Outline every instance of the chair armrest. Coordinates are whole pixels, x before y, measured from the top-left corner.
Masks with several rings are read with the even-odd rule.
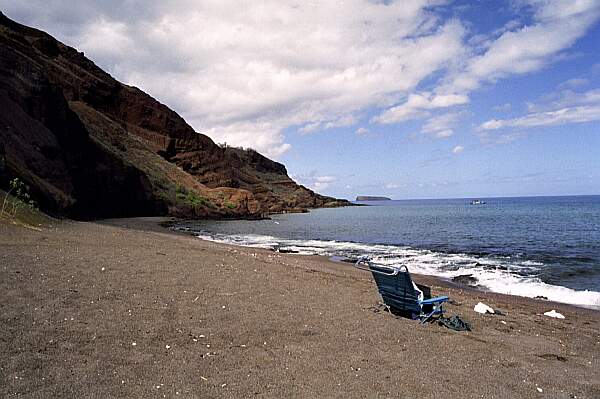
[[[420,305],[434,304],[441,303],[445,302],[449,300],[449,297],[447,296],[440,296],[438,297],[432,298],[420,301],[418,301]]]

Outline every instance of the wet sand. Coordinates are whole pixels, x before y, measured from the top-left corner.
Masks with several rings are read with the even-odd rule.
[[[482,292],[453,285],[432,277],[414,276],[415,281],[430,285],[434,294],[450,295],[454,302],[446,307],[449,315],[457,314],[472,324],[473,332],[456,332],[434,324],[423,324],[372,310],[380,299],[371,275],[326,259],[216,244],[162,229],[153,218],[92,223],[60,222],[37,231],[0,223],[0,397],[48,398],[53,397],[227,397],[279,397],[536,398],[600,398],[600,312],[542,301]],[[476,314],[472,307],[480,301],[503,311],[505,316]],[[541,314],[553,308],[566,316],[564,320],[552,319]]]

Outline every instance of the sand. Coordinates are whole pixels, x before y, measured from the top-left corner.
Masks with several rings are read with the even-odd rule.
[[[454,302],[446,307],[449,315],[458,314],[473,325],[473,332],[455,332],[435,324],[423,324],[372,310],[380,299],[370,274],[326,259],[216,244],[162,229],[153,218],[90,223],[63,221],[38,231],[0,223],[0,397],[48,398],[53,397],[226,397],[285,397],[528,398],[600,398],[600,312],[542,301],[475,291],[426,276],[413,276],[416,281],[433,286],[433,293],[449,295]],[[480,301],[503,311],[505,316],[476,314],[472,308]],[[567,317],[562,321],[541,314],[553,308]]]

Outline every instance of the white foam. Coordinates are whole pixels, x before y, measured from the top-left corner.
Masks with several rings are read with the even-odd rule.
[[[477,279],[477,285],[492,292],[533,298],[540,296],[552,301],[600,309],[600,292],[586,290],[582,291],[560,286],[548,284],[533,275],[543,264],[537,261],[512,259],[508,257],[477,257],[467,254],[451,254],[423,249],[400,246],[319,240],[301,240],[283,239],[271,236],[251,234],[243,235],[232,235],[203,233],[196,236],[201,239],[218,242],[243,246],[267,249],[279,248],[297,252],[302,255],[349,256],[369,255],[376,264],[406,266],[411,272],[428,275],[432,275],[450,279],[457,276],[468,274]]]

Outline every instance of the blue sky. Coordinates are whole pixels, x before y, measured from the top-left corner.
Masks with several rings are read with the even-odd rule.
[[[357,195],[386,195],[397,199],[537,195],[600,194],[600,5],[599,0],[415,1],[384,1],[355,0],[320,2],[272,1],[209,1],[172,0],[158,1],[41,1],[19,2],[0,0],[0,9],[10,17],[46,31],[83,52],[118,79],[141,88],[179,112],[197,131],[208,134],[217,142],[253,148],[284,163],[295,179],[321,193],[350,199]]]

